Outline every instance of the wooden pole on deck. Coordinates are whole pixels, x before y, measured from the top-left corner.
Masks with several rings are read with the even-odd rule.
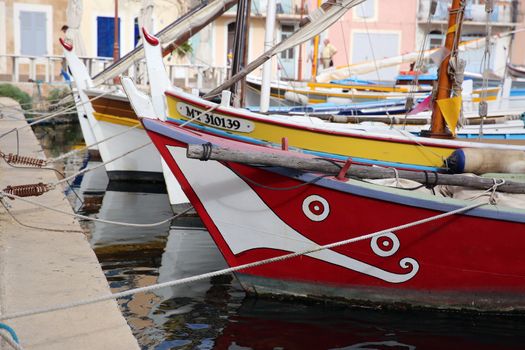
[[[352,164],[344,174],[339,174],[345,164],[318,158],[307,158],[290,153],[284,154],[268,153],[253,151],[244,151],[214,146],[210,149],[201,145],[188,145],[187,157],[194,159],[207,159],[221,161],[229,161],[241,163],[283,167],[303,171],[321,173],[336,176],[342,175],[349,178],[372,179],[402,178],[418,182],[422,184],[431,186],[442,185],[460,186],[483,190],[491,189],[494,185],[494,179],[460,174],[443,174],[434,172],[412,171]],[[525,194],[525,183],[514,181],[506,180],[496,189],[501,192]]]
[[[118,5],[118,1],[120,0],[114,0],[114,37],[113,58],[113,64],[118,61],[120,57],[119,48],[119,24]],[[113,80],[115,84],[119,84],[121,79],[117,76],[116,75],[113,79]]]
[[[443,115],[437,103],[437,100],[446,99],[451,97],[452,83],[448,73],[448,69],[450,58],[456,54],[457,48],[455,45],[456,37],[458,41],[461,34],[461,24],[458,19],[462,19],[462,15],[458,17],[458,13],[464,11],[464,4],[462,8],[462,0],[453,0],[451,7],[449,10],[449,17],[448,28],[445,40],[445,47],[448,53],[440,64],[437,86],[437,93],[433,105],[433,110],[431,122],[431,130],[422,133],[424,136],[438,138],[452,138],[452,134],[446,127]]]

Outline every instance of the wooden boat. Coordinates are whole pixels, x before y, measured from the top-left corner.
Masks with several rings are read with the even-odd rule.
[[[355,130],[345,133],[315,124],[306,125],[278,116],[265,119],[222,105],[216,105],[176,91],[169,91],[168,109],[180,116],[175,122],[181,124],[191,120],[201,123],[190,130],[173,122],[144,118],[143,125],[200,216],[230,267],[234,268],[241,284],[249,294],[272,295],[373,304],[490,311],[525,311],[525,267],[520,262],[525,213],[522,207],[514,207],[522,198],[504,204],[495,197],[477,197],[478,202],[443,197],[426,191],[418,192],[383,186],[343,177],[352,162],[340,163],[341,170],[336,177],[290,167],[293,163],[302,163],[320,156],[287,150],[287,143],[283,141],[283,150],[264,146],[260,144],[278,144],[282,137],[288,137],[288,145],[309,145],[303,148],[339,154],[346,152],[376,152],[372,158],[423,165],[428,157],[434,160],[426,166],[439,166],[448,152],[465,143],[450,140],[396,137],[386,132],[381,136],[364,133],[357,138]],[[217,146],[251,157],[247,164],[234,159],[209,160]],[[273,159],[287,157],[286,164],[266,166],[255,156],[261,154]],[[200,160],[185,157],[194,145],[201,150]],[[432,133],[445,136],[443,125],[434,128],[434,119]],[[468,143],[472,148],[489,148],[484,144]],[[458,13],[459,0],[454,0],[452,13]],[[343,144],[350,137],[364,143]],[[433,151],[417,159],[417,154],[429,150]],[[511,149],[497,144],[494,149]],[[328,162],[333,162],[335,157],[330,154]],[[259,145],[250,143],[257,139]]]
[[[234,267],[292,253],[308,252],[298,257],[248,268],[237,271],[236,275],[245,290],[253,295],[275,295],[369,304],[373,303],[422,307],[492,311],[525,310],[525,266],[520,263],[525,217],[525,210],[490,204],[486,198],[476,208],[470,202],[423,193],[381,186],[355,180],[327,176],[280,167],[255,166],[231,161],[205,161],[186,158],[187,145],[202,145],[209,150],[217,146],[247,153],[262,153],[277,158],[294,152],[237,142],[190,130],[165,122],[152,119],[142,119],[145,128],[196,209],[230,267]],[[317,250],[320,246],[349,240],[353,243]],[[308,159],[314,156],[297,153],[298,159]]]
[[[227,103],[218,104],[181,91],[180,89],[159,87],[158,95],[165,90],[168,111],[167,120],[174,123],[187,124],[191,128],[212,134],[219,135],[252,143],[268,143],[280,146],[284,137],[290,146],[321,155],[326,154],[336,155],[342,158],[352,157],[354,161],[406,168],[416,168],[430,170],[442,169],[444,161],[455,149],[468,147],[483,149],[488,147],[486,143],[493,143],[501,140],[488,139],[474,142],[417,137],[406,131],[384,127],[374,127],[336,124],[324,122],[320,119],[281,115],[263,115],[236,108],[229,107]],[[503,140],[517,145],[490,144],[491,149],[525,149],[525,140]],[[154,47],[159,45],[159,41],[151,35],[151,40],[146,40],[144,46]],[[160,60],[152,65],[150,57],[146,56],[148,66],[159,70]]]
[[[180,212],[186,209],[189,202],[167,166],[163,165],[160,157],[147,136],[139,122],[125,95],[114,93],[109,94],[107,90],[87,90],[92,86],[92,82],[83,63],[78,58],[66,45],[63,50],[73,76],[77,85],[79,100],[83,102],[81,106],[84,113],[82,117],[86,121],[95,138],[95,142],[99,142],[99,150],[110,181],[121,181],[165,183],[168,190],[170,203],[174,212]]]
[[[431,168],[441,168],[445,159],[457,148],[477,148],[518,149],[525,150],[525,140],[507,140],[517,145],[499,144],[487,145],[495,140],[483,139],[472,142],[443,139],[431,139],[412,135],[406,131],[384,127],[372,127],[327,123],[317,119],[293,116],[263,115],[214,103],[180,91],[166,90],[169,116],[168,120],[181,125],[191,120],[189,127],[209,133],[254,143],[268,142],[279,146],[285,137],[289,145],[309,151],[339,155],[343,157],[351,157],[364,162],[368,159],[379,162],[384,165],[403,167],[417,166]]]
[[[87,120],[96,142],[102,142],[97,145],[110,180],[129,181],[164,182],[159,156],[151,157],[157,153],[152,145],[147,145],[149,141],[144,131],[139,128],[130,129],[131,123],[115,123],[116,118],[108,114],[106,119],[100,120],[95,119],[95,111],[85,90],[93,87],[92,81],[85,67],[72,50],[72,46],[61,40],[67,62],[72,75],[75,80],[84,112],[83,118]],[[97,102],[99,107],[103,104],[117,99],[112,98]],[[117,158],[144,145],[146,146],[121,158]],[[108,90],[99,90],[98,95],[108,94]],[[114,136],[124,131],[129,131],[123,136]],[[123,120],[130,120],[129,116]]]
[[[348,85],[329,83],[299,82],[273,81],[271,84],[270,95],[275,98],[300,104],[315,103],[321,103],[333,101],[337,103],[345,103],[371,101],[380,101],[394,99],[405,98],[410,92],[410,88],[405,86],[371,85],[354,84]],[[259,78],[248,76],[247,81],[248,86],[257,91],[261,91],[261,81]],[[411,93],[416,97],[423,97],[428,94],[430,88],[421,88],[419,92]]]

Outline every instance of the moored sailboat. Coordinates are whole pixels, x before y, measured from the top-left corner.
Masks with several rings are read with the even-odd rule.
[[[237,273],[240,282],[249,293],[261,295],[267,294],[364,302],[409,304],[414,306],[484,310],[523,310],[525,305],[521,296],[525,290],[525,271],[519,261],[519,248],[525,221],[524,210],[489,204],[487,197],[479,204],[429,194],[385,187],[364,182],[275,167],[254,166],[230,161],[204,161],[186,158],[186,149],[190,143],[208,148],[220,146],[245,152],[262,152],[276,157],[293,152],[240,143],[184,129],[161,121],[143,119],[144,126],[182,186],[228,263],[231,267],[292,253],[307,252],[300,257],[250,268]],[[348,244],[321,250],[321,246],[346,240]],[[300,158],[313,157],[299,153]]]

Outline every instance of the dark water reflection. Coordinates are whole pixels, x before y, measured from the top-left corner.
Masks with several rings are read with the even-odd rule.
[[[119,305],[142,349],[368,349],[525,349],[525,316],[499,316],[421,311],[391,311],[344,307],[340,305],[313,304],[246,298],[233,276],[222,276],[140,294],[119,300]],[[224,268],[226,265],[206,230],[202,229],[199,219],[183,218],[161,226],[145,228],[118,226],[100,223],[85,223],[87,233],[113,292],[121,291],[192,276]],[[172,215],[166,195],[162,189],[133,185],[131,189],[120,183],[108,183],[103,170],[85,175],[77,184],[80,199],[68,192],[74,207],[82,213],[103,219],[136,223],[157,222]],[[64,168],[69,169],[73,163],[78,167],[84,163],[82,159],[67,160]]]

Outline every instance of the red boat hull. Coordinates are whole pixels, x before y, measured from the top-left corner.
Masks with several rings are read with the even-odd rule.
[[[386,303],[438,308],[453,308],[502,311],[525,309],[525,266],[522,255],[525,244],[524,213],[484,207],[462,213],[339,247],[245,270],[236,275],[248,293],[353,301],[361,303]],[[333,178],[318,178],[314,175],[295,172],[282,168],[264,168],[227,162],[188,160],[183,156],[186,143],[227,142],[231,146],[254,149],[258,146],[244,145],[186,131],[165,123],[148,121],[145,125],[152,139],[179,181],[228,263],[232,267],[353,238],[431,217],[467,205],[461,202],[406,194],[401,191],[384,189],[378,186],[339,181]]]

